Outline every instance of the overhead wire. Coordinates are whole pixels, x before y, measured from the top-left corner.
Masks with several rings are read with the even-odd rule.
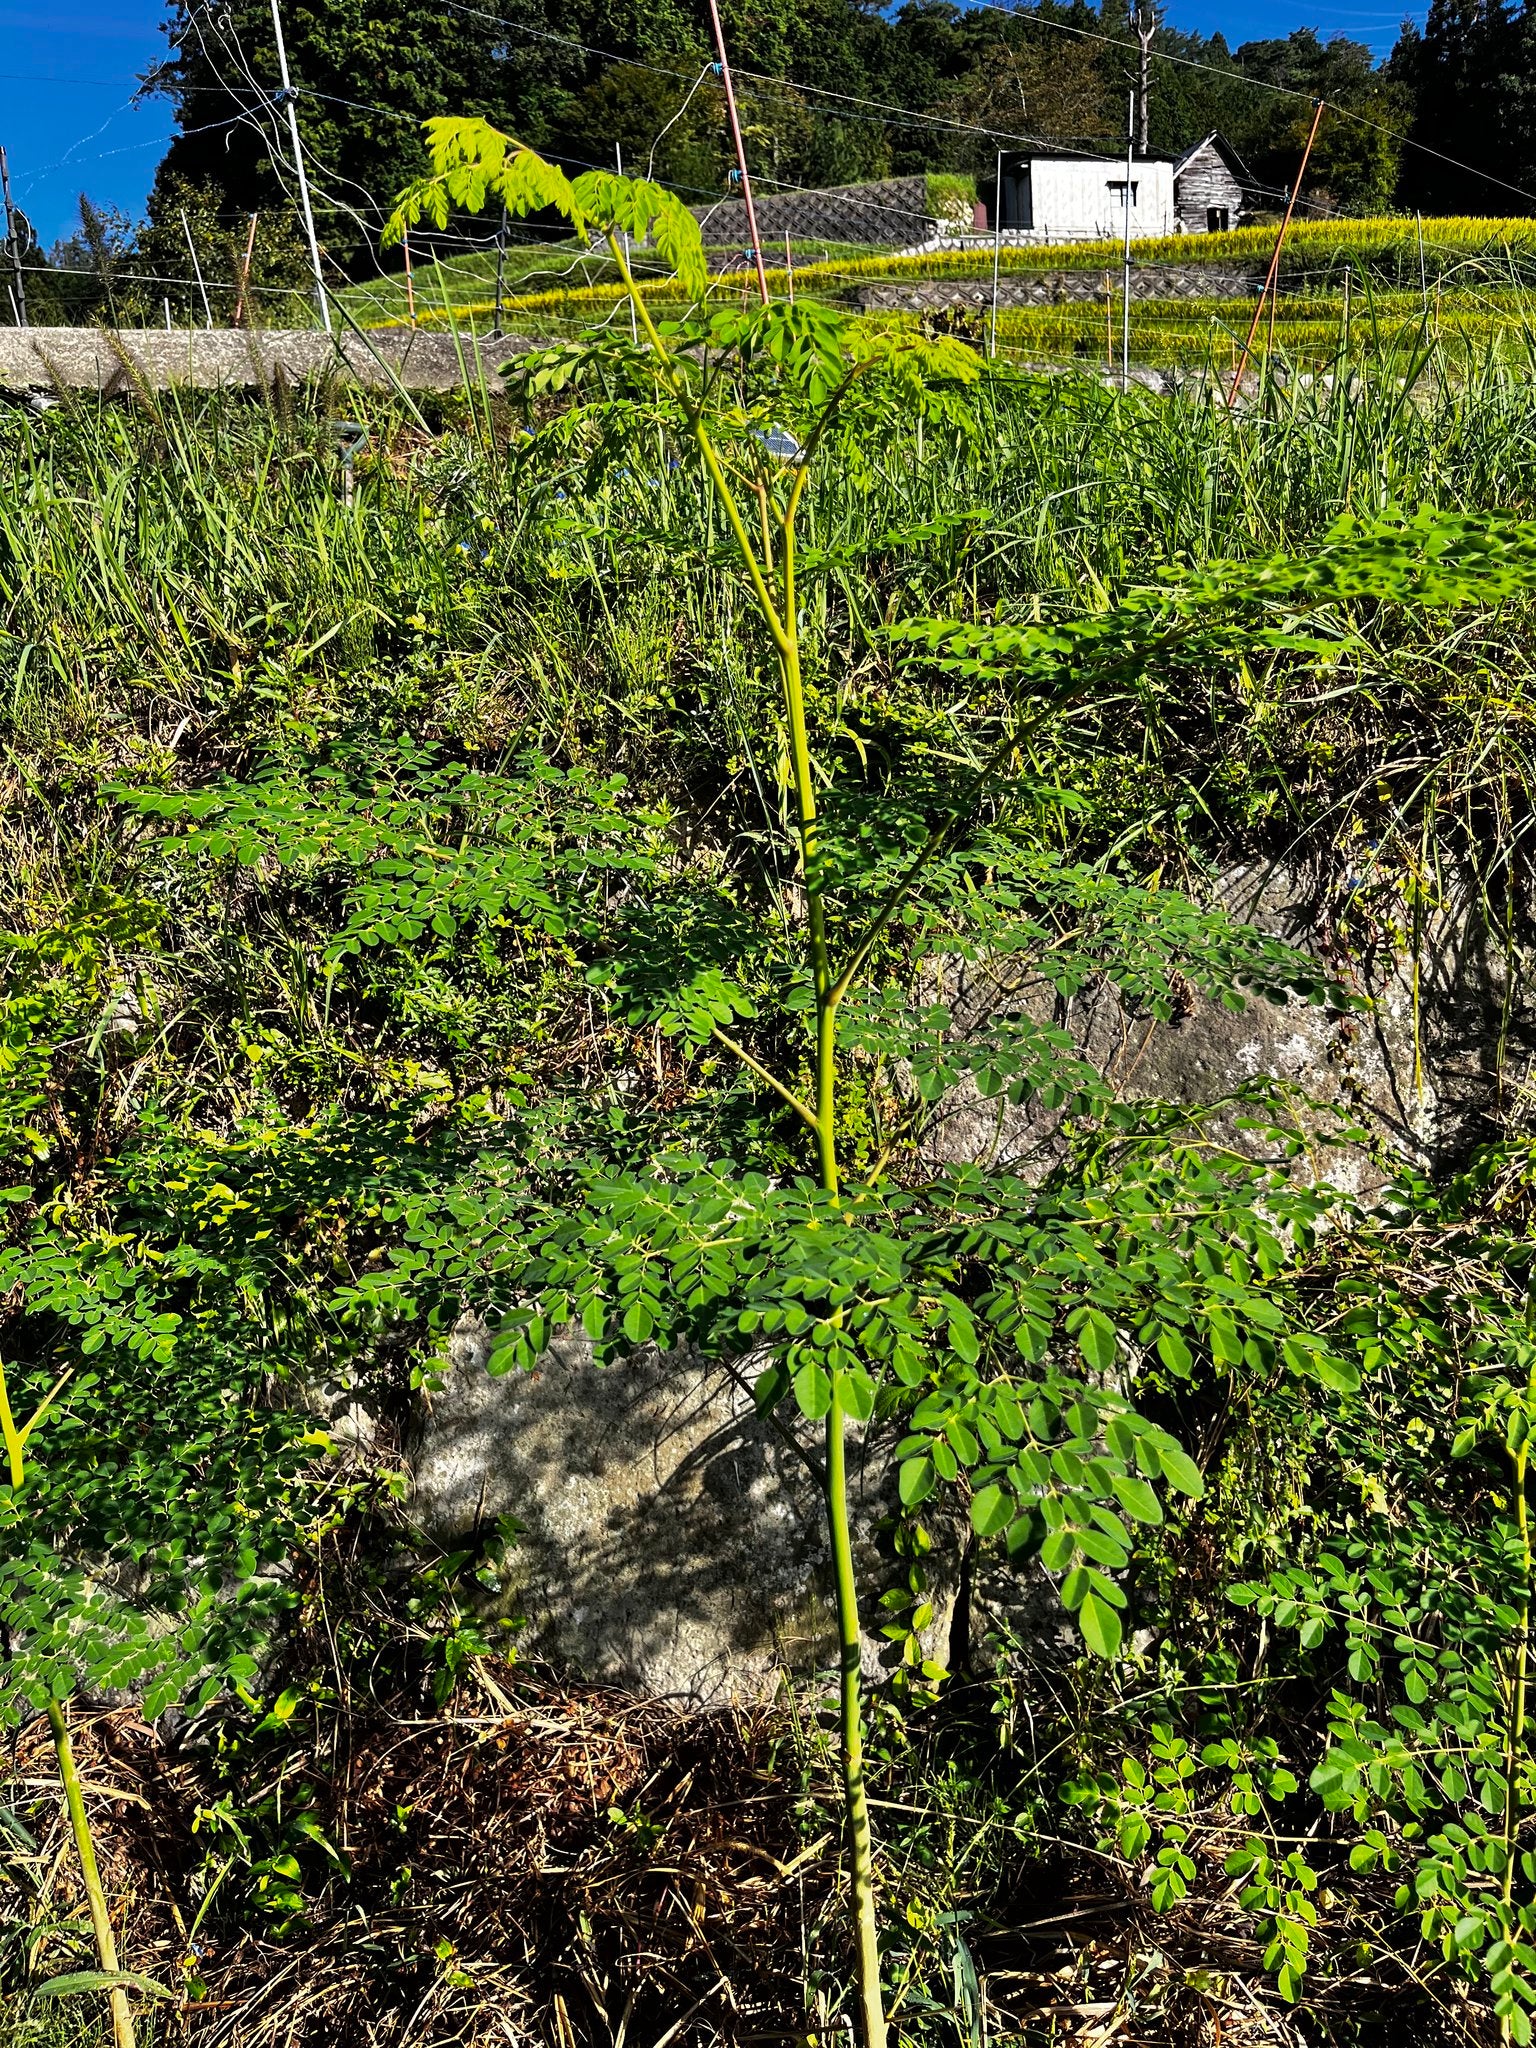
[[[225,33],[228,22],[206,1],[189,11],[181,40],[194,33],[220,89],[239,102],[240,92],[224,75],[202,31],[205,23],[213,30],[226,58],[243,77],[255,104],[242,107],[235,115],[180,130],[183,135],[205,134],[245,124],[255,130],[268,146],[271,166],[286,196],[291,199],[280,134],[267,132],[262,117],[277,121],[274,94],[256,78],[237,35]],[[870,109],[882,125],[900,124],[943,129],[1038,146],[1042,144],[1067,155],[1087,157],[1090,153],[1050,139],[937,116],[864,95],[855,95],[743,69],[739,74],[754,83],[855,108]],[[358,229],[382,282],[391,282],[372,245],[372,234],[387,216],[388,206],[355,180],[316,156],[316,168],[325,175],[315,183],[322,196],[319,211],[348,218]],[[515,34],[561,45],[593,57],[682,81],[689,76],[671,67],[623,57],[589,44],[498,15],[464,0],[443,0],[449,10],[488,21]],[[974,0],[979,11],[998,13],[1029,25],[1045,25],[1131,54],[1139,47],[1123,39],[1057,21],[1034,10],[1005,4],[1005,0]],[[1315,103],[1313,95],[1252,76],[1239,68],[1214,65],[1154,47],[1152,54],[1163,61],[1301,101]],[[1350,108],[1334,106],[1336,114],[1388,135],[1526,199],[1536,201],[1536,193],[1412,140]],[[401,110],[300,86],[299,96],[409,122],[415,118]],[[657,136],[657,142],[681,116],[713,66],[708,64],[692,81],[682,106]],[[433,242],[455,241],[464,248],[494,246],[494,236],[482,240],[449,232],[433,235]],[[866,210],[910,217],[909,210],[874,201],[852,201]],[[787,192],[814,191],[789,180],[767,178],[759,174],[761,181]],[[710,194],[693,187],[695,197],[716,199],[714,211],[731,202],[732,194]],[[58,163],[30,173],[26,188],[29,192],[37,177],[72,160],[70,153]],[[362,205],[345,199],[333,188],[332,179],[356,193]],[[97,153],[102,158],[154,145],[148,142]],[[578,254],[562,275],[571,276],[588,258]],[[162,282],[187,282],[168,278]]]
[[[975,134],[994,140],[1047,145],[1068,154],[1085,157],[1090,153],[1044,137],[954,120],[863,95],[850,94],[742,68],[740,76],[753,82],[851,107],[871,109],[887,126],[894,117],[904,124]],[[673,68],[629,57],[471,5],[469,0],[443,0],[449,10],[488,21],[517,35],[554,43],[603,60],[682,80],[688,75]],[[1329,102],[1335,115],[1370,129],[1528,201],[1536,202],[1536,192],[1402,134],[1352,108]],[[1139,49],[1135,43],[998,0],[974,0],[978,11],[997,13],[1030,26],[1043,26],[1131,54]],[[1238,66],[1215,65],[1154,46],[1151,54],[1160,61],[1310,104],[1316,95],[1254,76]],[[232,47],[206,0],[190,12],[181,37],[196,32],[205,56],[213,59],[201,32],[202,20],[210,20],[236,67],[244,72],[262,113],[275,113],[271,93],[254,78],[236,37]],[[301,87],[311,97],[404,120],[413,118],[398,110]],[[180,130],[185,135],[209,133],[245,122],[256,125],[254,108],[243,108],[238,115]],[[71,162],[78,143],[58,162],[29,171],[23,190],[29,194],[38,178]],[[85,161],[95,161],[157,145],[156,138],[98,153]],[[330,209],[350,214],[360,229],[365,226],[355,207],[333,197]],[[286,192],[280,147],[272,149],[272,166]],[[331,168],[330,174],[361,192],[355,181]],[[774,181],[790,191],[807,189],[782,180]],[[703,73],[691,85],[689,99],[702,81]],[[368,202],[379,211],[377,199],[368,193]],[[230,91],[228,82],[220,79],[220,89]],[[280,144],[280,137],[263,138]]]
[[[1386,135],[1406,147],[1428,155],[1536,204],[1536,193],[1414,139],[1347,106],[1329,100],[1328,109],[1337,116]],[[1007,4],[1007,0],[971,0],[977,11],[998,13],[1034,26],[1045,26],[1139,56],[1139,44],[1061,22],[1034,9]],[[1261,79],[1235,68],[1231,70],[1154,47],[1150,55],[1163,62],[1213,75],[1316,106],[1319,94]]]
[[[901,115],[906,123],[948,128],[1005,141],[1041,142],[1042,138],[931,115],[862,95],[852,95],[734,66],[738,76],[759,83],[778,85],[792,92]],[[671,77],[685,76],[672,69],[614,53],[517,22],[471,4],[471,0],[441,0],[450,11],[481,18],[524,35],[563,44],[609,61]],[[1536,193],[1414,139],[1349,107],[1329,101],[1330,111],[1535,203]],[[1043,26],[1139,56],[1138,43],[1062,22],[1035,9],[1008,4],[1008,0],[971,0],[974,11],[1000,14],[1032,26]],[[1151,54],[1161,61],[1312,105],[1319,95],[1255,76],[1235,65],[1229,68],[1154,47]],[[1067,154],[1087,155],[1053,142]]]
[[[875,109],[870,125],[930,127],[982,136],[995,141],[1013,141],[1035,146],[1045,143],[1068,154],[1087,156],[1091,154],[1034,132],[1026,133],[955,120],[863,96],[852,95],[733,65],[733,72],[741,78],[778,87],[796,95],[831,99],[847,105]],[[469,0],[441,0],[449,11],[484,20],[525,36],[566,46],[627,68],[676,79],[685,79],[688,74],[643,59],[626,57],[547,30],[540,30],[471,4]],[[891,116],[902,117],[893,123]]]

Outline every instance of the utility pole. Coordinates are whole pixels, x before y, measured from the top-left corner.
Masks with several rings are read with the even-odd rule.
[[[291,84],[278,0],[271,0],[280,80],[280,97],[287,110],[295,169],[299,188],[302,217],[310,252],[320,313],[326,334],[332,333],[332,325],[303,159],[296,107],[296,96]]]
[[[19,327],[26,328],[29,324],[26,304],[21,242],[17,227],[18,216],[12,202],[6,151],[0,146],[0,187],[3,191],[7,236],[10,245],[15,271],[14,296]]]
[[[1131,220],[1136,97],[1133,90],[1129,100],[1126,168],[1124,192],[1123,293],[1121,390],[1128,391],[1130,364],[1130,315],[1132,272],[1132,258],[1131,254],[1132,226]]]
[[[1151,45],[1161,23],[1161,12],[1156,0],[1137,0],[1130,20],[1138,45],[1136,148],[1144,158],[1149,153],[1150,65]]]

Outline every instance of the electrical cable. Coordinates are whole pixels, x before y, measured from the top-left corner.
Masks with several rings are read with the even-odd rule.
[[[921,115],[910,109],[900,108],[891,103],[831,92],[829,88],[799,88],[790,81],[775,78],[771,75],[743,72],[743,76],[762,82],[782,86],[794,92],[808,91],[852,105],[861,105],[877,108],[883,116],[895,113],[907,115],[924,125],[937,125],[960,131],[984,135],[993,140],[1010,140],[1037,142],[1043,138],[1012,135],[1005,131],[982,128],[974,124],[943,121],[937,117]],[[458,12],[492,21],[495,25],[527,33],[580,50],[585,54],[602,57],[613,62],[626,62],[616,55],[547,31],[536,31],[480,8],[467,4],[467,0],[446,0],[446,4]],[[345,106],[360,111],[374,112],[393,119],[410,120],[401,110],[376,103],[358,102],[340,95],[323,93],[317,89],[300,87],[300,93],[318,100]],[[232,48],[219,25],[216,30],[228,53],[263,103],[263,112],[270,108],[270,100],[262,92],[236,39]],[[851,200],[847,202],[865,211],[888,212],[902,218],[911,219],[910,209],[886,206],[876,201]],[[673,125],[689,103],[712,66],[707,66],[692,82],[682,107],[666,126]],[[669,67],[640,64],[635,67],[660,75],[681,79],[686,76]],[[819,189],[805,187],[788,180],[763,179],[779,189],[795,192],[803,192]],[[703,225],[724,205],[732,203],[732,195],[728,192],[717,197]],[[365,225],[356,209],[343,204],[335,209],[347,213],[366,234]],[[199,32],[199,41],[217,78],[219,74],[206,43]],[[1056,143],[1051,146],[1077,156],[1086,157],[1090,154]],[[374,260],[382,279],[385,275],[375,255]],[[227,82],[221,79],[220,84],[226,91],[230,89]],[[709,197],[714,195],[695,192],[697,197]],[[371,204],[377,205],[371,194],[366,196]],[[279,159],[278,154],[274,152],[274,169]]]
[[[979,135],[995,141],[1012,141],[1034,146],[1045,145],[1071,155],[1089,156],[1093,153],[1032,133],[1021,133],[953,120],[863,96],[851,95],[733,66],[736,75],[756,83],[773,85],[798,96],[809,95],[878,110],[869,125],[935,127],[954,132]],[[640,59],[625,57],[546,30],[536,29],[473,5],[467,0],[440,0],[450,11],[485,20],[528,37],[556,43],[625,67],[675,79],[685,79],[685,73]],[[893,123],[891,115],[904,117]]]
[[[235,116],[181,130],[182,134],[206,133],[243,124],[249,126],[271,145],[279,141],[278,137],[268,135],[261,122],[261,115],[275,117],[276,109],[273,97],[254,76],[237,36],[232,43],[224,32],[224,25],[206,4],[193,10],[182,33],[183,39],[194,32],[218,83],[218,89],[237,99],[238,93],[222,75],[202,31],[200,16],[210,17],[209,23],[228,57],[243,74],[256,100],[256,106],[244,108]],[[1000,139],[1034,143],[1044,138],[1016,135],[970,123],[952,121],[867,97],[840,93],[827,88],[800,85],[774,75],[743,71],[741,75],[756,83],[778,86],[797,95],[808,95],[834,100],[846,105],[873,108],[884,116],[900,115],[917,125],[938,127]],[[614,54],[547,31],[536,30],[460,0],[444,0],[453,11],[487,20],[518,33],[570,47],[588,55],[681,80],[688,76],[671,68],[622,58]],[[1167,61],[1303,101],[1311,101],[1311,95],[1255,78],[1237,68],[1228,69],[1177,56],[1170,52],[1154,50],[1152,54]],[[1002,4],[1000,0],[975,0],[978,7],[1031,22],[1044,21],[1047,26],[1058,27],[1113,48],[1131,51],[1137,46],[1118,39],[1056,22],[1027,10]],[[364,103],[309,88],[298,88],[302,96],[409,122],[414,118],[397,108],[384,107],[376,103]],[[372,255],[369,227],[358,207],[332,194],[321,210],[348,218],[360,229]],[[1494,178],[1441,152],[1428,152],[1478,177],[1484,177],[1525,198],[1536,198],[1519,186]],[[353,187],[378,221],[385,217],[386,209],[377,198],[354,180],[340,173],[342,184]],[[713,66],[708,64],[692,82],[682,106],[656,137],[657,142],[681,116]],[[449,240],[465,248],[488,248],[494,239],[449,234],[434,237],[434,241]],[[910,218],[910,210],[883,205],[880,201],[851,201],[865,211],[891,213]],[[1383,133],[1395,134],[1382,124],[1373,122],[1349,109],[1340,107],[1335,109],[1342,117],[1356,120]],[[813,192],[822,188],[800,186],[791,181],[766,178],[763,182],[788,192]],[[272,150],[272,164],[285,193],[289,197],[280,148]],[[569,276],[589,258],[577,255],[563,273],[551,273],[556,277]],[[152,278],[147,272],[141,280],[185,284],[189,280]],[[731,193],[718,196],[714,210],[731,202]],[[1065,150],[1062,144],[1049,144],[1071,155],[1087,155],[1087,151]],[[380,281],[393,284],[394,280],[379,267]],[[264,292],[286,292],[286,287],[261,287]],[[127,153],[125,149],[98,153],[102,157]],[[27,191],[42,172],[38,170],[29,177]],[[45,166],[43,170],[59,168],[71,159],[67,155],[59,165]],[[220,290],[232,290],[233,286],[219,285]],[[325,165],[328,176],[337,174]],[[142,143],[127,148],[150,146]],[[1425,145],[1409,144],[1420,149]],[[700,197],[714,196],[700,193]]]
[[[1536,193],[1447,154],[1331,100],[1326,103],[1333,114],[1384,135],[1404,146],[1435,158],[1536,204]],[[978,11],[999,13],[1035,26],[1044,26],[1127,52],[1139,52],[1139,44],[1063,23],[1032,9],[1008,5],[1005,0],[971,0]],[[1314,105],[1319,95],[1256,78],[1236,68],[1230,70],[1152,47],[1150,55],[1164,62],[1206,73]]]
[[[954,122],[859,95],[850,95],[736,67],[739,76],[761,83],[775,84],[794,92],[902,114],[908,122],[943,127],[1002,140],[1038,142],[1045,138],[1015,135],[969,123]],[[1354,110],[1329,101],[1331,112],[1388,136],[1404,146],[1429,155],[1536,204],[1536,193],[1405,135]],[[547,31],[536,30],[470,4],[468,0],[441,0],[452,11],[481,18],[520,33],[563,44],[628,67],[678,78],[685,74],[589,46]],[[1122,51],[1140,53],[1138,44],[1055,20],[1035,10],[1008,5],[1005,0],[971,0],[976,11],[998,13],[1033,26],[1045,26]],[[1234,66],[1230,69],[1154,48],[1151,54],[1160,60],[1313,105],[1318,95],[1258,78]]]

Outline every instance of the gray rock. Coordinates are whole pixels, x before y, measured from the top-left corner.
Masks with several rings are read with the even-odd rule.
[[[501,1597],[501,1608],[522,1611],[538,1650],[589,1677],[713,1704],[771,1698],[782,1672],[830,1665],[836,1658],[818,1442],[783,1416],[757,1416],[747,1367],[732,1369],[649,1348],[599,1370],[584,1339],[559,1340],[533,1373],[488,1374],[489,1331],[467,1312],[449,1340],[449,1370],[422,1417],[414,1461],[413,1518],[430,1539],[450,1547],[510,1516],[522,1525]],[[853,1447],[850,1486],[861,1580],[866,1587],[892,1574],[876,1547],[877,1524],[891,1511],[892,1468],[886,1447]],[[924,1647],[944,1654],[953,1587],[940,1595]],[[863,1645],[866,1669],[877,1670],[887,1645],[873,1637]]]
[[[1376,944],[1356,958],[1333,963],[1339,977],[1368,1007],[1343,1013],[1296,998],[1277,1004],[1251,996],[1239,1012],[1191,993],[1180,1014],[1168,1022],[1132,1015],[1107,983],[1064,1003],[1039,979],[1003,983],[974,972],[943,991],[958,1018],[976,1023],[989,1014],[1023,1012],[1066,1029],[1080,1053],[1127,1098],[1153,1099],[1186,1104],[1215,1103],[1255,1080],[1278,1080],[1291,1095],[1297,1124],[1316,1138],[1306,1170],[1353,1193],[1370,1194],[1387,1182],[1397,1160],[1445,1164],[1489,1132],[1507,1086],[1507,1066],[1530,1058],[1533,1034],[1530,1007],[1512,1000],[1508,974],[1471,901],[1453,894],[1425,921],[1416,945]],[[984,1099],[965,1086],[940,1103],[924,1134],[923,1155],[935,1164],[990,1160],[1036,1177],[1056,1159],[1054,1115]],[[1219,879],[1219,894],[1235,915],[1319,958],[1332,928],[1306,880],[1278,869],[1234,867]],[[1343,1116],[1369,1135],[1367,1145],[1325,1142]],[[1224,1134],[1243,1145],[1234,1117]]]
[[[735,1370],[647,1350],[598,1371],[583,1340],[557,1343],[534,1374],[490,1378],[488,1330],[467,1314],[452,1335],[447,1376],[421,1419],[414,1466],[414,1513],[428,1535],[452,1546],[507,1515],[524,1525],[502,1601],[526,1614],[539,1650],[592,1677],[714,1702],[770,1697],[782,1672],[829,1665],[834,1650],[816,1432],[754,1412],[750,1362]],[[1369,1012],[1341,1014],[1300,1001],[1253,1001],[1239,1014],[1193,997],[1172,1023],[1132,1017],[1108,987],[1061,1006],[1045,984],[999,986],[978,975],[947,993],[961,1019],[1012,1006],[1065,1025],[1084,1054],[1127,1096],[1210,1103],[1263,1076],[1346,1111],[1372,1132],[1373,1145],[1325,1145],[1320,1134],[1337,1119],[1302,1109],[1299,1120],[1320,1137],[1304,1170],[1367,1194],[1384,1182],[1394,1158],[1445,1158],[1478,1132],[1500,1087],[1500,1046],[1523,1042],[1506,1015],[1506,980],[1469,905],[1451,902],[1426,924],[1417,949],[1381,947],[1340,971],[1373,1000]],[[1025,1174],[1043,1174],[1058,1151],[1054,1118],[1031,1108],[1006,1109],[961,1088],[940,1106],[924,1138],[929,1160],[995,1160]],[[1220,888],[1235,913],[1312,952],[1326,930],[1312,893],[1295,875],[1234,867]],[[875,1539],[892,1500],[890,1442],[870,1442],[851,1459],[863,1612],[878,1616],[877,1592],[896,1575]],[[1048,1658],[1072,1637],[1039,1574],[976,1588],[977,1599]],[[953,1529],[943,1534],[926,1653],[950,1664],[961,1545]],[[887,1646],[868,1641],[863,1662],[873,1673]]]

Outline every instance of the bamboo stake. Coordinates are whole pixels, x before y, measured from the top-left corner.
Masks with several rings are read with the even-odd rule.
[[[1313,121],[1296,179],[1289,195],[1286,211],[1281,224],[1265,281],[1233,379],[1227,401],[1229,409],[1234,405],[1241,380],[1247,366],[1267,298],[1277,277],[1283,247],[1326,103],[1320,99],[1316,104]]]
[[[246,299],[253,256],[259,213],[253,213],[250,221],[247,243],[242,263],[236,300],[231,323],[237,327],[246,324]]]

